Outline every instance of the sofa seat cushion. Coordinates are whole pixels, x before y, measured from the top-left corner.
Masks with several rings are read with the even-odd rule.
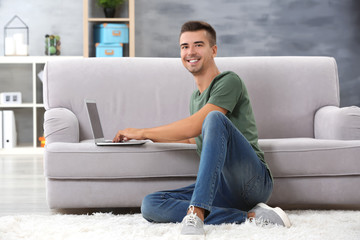
[[[196,152],[196,145],[192,144],[184,144],[156,143],[148,142],[140,146],[113,146],[99,147],[95,145],[93,141],[86,141],[79,143],[51,143],[46,146],[44,167],[46,177],[60,179],[114,179],[168,177],[196,177],[199,163],[199,158]]]
[[[101,147],[96,146],[92,141],[86,141],[79,143],[51,143],[46,146],[45,157],[45,174],[48,178],[69,179],[110,179],[180,177],[196,177],[199,163],[199,158],[196,152],[196,146],[189,144],[147,143],[141,146]],[[296,177],[354,176],[360,176],[360,141],[323,140],[310,138],[290,138],[286,139],[259,139],[260,148],[265,152],[265,158],[275,178]]]
[[[338,176],[360,176],[360,141],[323,140],[308,138],[290,138],[286,139],[263,139],[259,140],[260,147],[265,153],[265,158],[275,178],[294,177],[315,177]]]

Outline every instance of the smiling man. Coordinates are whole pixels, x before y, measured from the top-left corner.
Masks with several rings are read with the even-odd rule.
[[[179,40],[182,62],[185,68],[193,75],[198,89],[192,94],[190,104],[190,117],[178,121],[171,124],[154,128],[120,130],[116,135],[113,141],[118,141],[134,139],[150,139],[157,142],[176,142],[196,143],[200,161],[196,183],[180,189],[153,193],[144,198],[141,209],[144,218],[151,222],[182,222],[183,226],[180,236],[181,239],[205,239],[204,224],[240,223],[250,219],[256,222],[269,223],[290,227],[291,223],[285,212],[278,208],[272,208],[263,203],[270,198],[273,187],[273,180],[269,169],[264,159],[264,155],[258,144],[258,135],[255,120],[246,87],[238,75],[231,71],[219,72],[214,59],[217,55],[216,32],[208,23],[197,21],[189,21],[182,26]]]

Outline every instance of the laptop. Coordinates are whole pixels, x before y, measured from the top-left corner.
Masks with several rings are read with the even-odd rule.
[[[141,145],[148,141],[146,140],[133,140],[121,142],[114,142],[111,140],[105,140],[100,120],[96,103],[96,101],[87,99],[85,102],[86,107],[88,114],[89,119],[95,141],[96,146],[122,146],[137,145]]]

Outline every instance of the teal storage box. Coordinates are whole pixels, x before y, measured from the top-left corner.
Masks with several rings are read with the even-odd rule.
[[[94,46],[96,46],[96,57],[123,57],[123,43],[98,43]]]
[[[99,24],[94,26],[94,42],[97,43],[129,43],[129,30],[128,25],[124,24],[104,23],[103,24]]]

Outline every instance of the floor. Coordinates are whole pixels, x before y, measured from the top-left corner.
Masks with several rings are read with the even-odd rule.
[[[0,216],[19,214],[30,214],[34,213],[45,214],[51,214],[51,210],[47,207],[45,189],[45,179],[43,173],[43,157],[40,155],[23,156],[25,155],[5,155],[0,157]]]
[[[137,208],[125,209],[70,209],[52,210],[48,208],[46,201],[46,197],[45,180],[43,168],[43,155],[0,155],[0,216],[12,215],[39,214],[43,215],[58,214],[85,214],[95,212],[111,212],[120,214],[125,213],[137,213],[141,211]]]

